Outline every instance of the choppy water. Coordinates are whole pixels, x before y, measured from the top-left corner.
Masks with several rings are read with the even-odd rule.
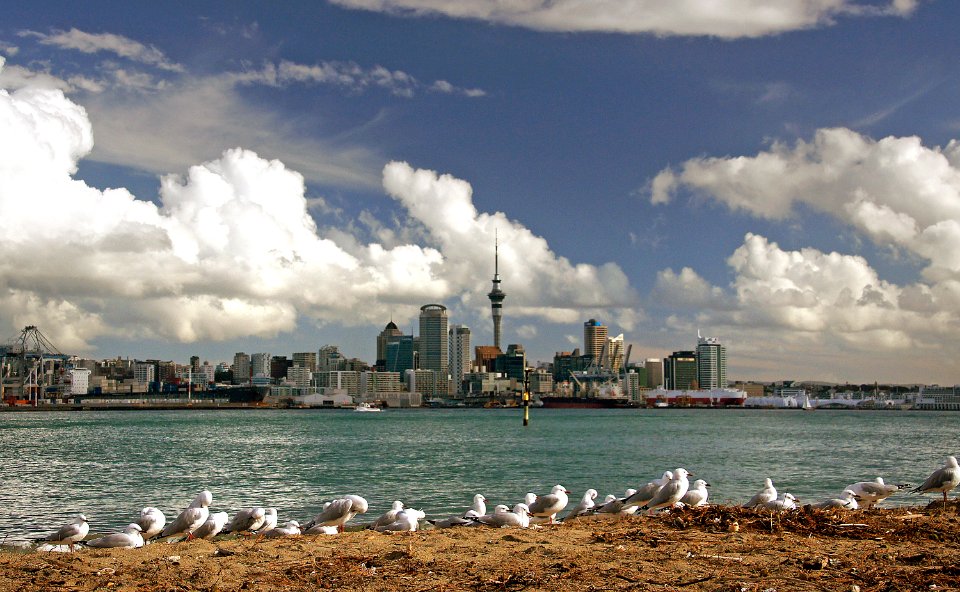
[[[764,477],[771,476],[778,488],[809,502],[836,494],[848,483],[882,476],[889,482],[919,483],[950,454],[960,454],[960,413],[939,412],[730,410],[531,410],[531,426],[522,428],[520,410],[388,410],[377,415],[331,410],[38,412],[0,413],[0,542],[24,540],[46,533],[80,511],[87,515],[93,532],[114,532],[134,520],[143,506],[159,506],[171,519],[203,488],[214,492],[213,510],[230,512],[253,505],[276,506],[281,520],[308,520],[330,499],[352,492],[370,500],[370,516],[380,515],[396,498],[438,517],[464,510],[478,491],[495,503],[517,503],[527,491],[542,492],[561,482],[576,500],[591,486],[604,495],[640,485],[679,465],[710,482],[712,501],[743,501],[760,488]],[[914,505],[931,499],[901,492],[889,502]]]

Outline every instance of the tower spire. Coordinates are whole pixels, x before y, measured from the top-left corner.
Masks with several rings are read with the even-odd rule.
[[[501,279],[499,274],[498,265],[498,235],[495,228],[495,271],[492,283],[492,289],[488,296],[491,302],[491,308],[493,321],[494,337],[494,345],[499,351],[501,342],[502,303],[506,295],[500,288]]]

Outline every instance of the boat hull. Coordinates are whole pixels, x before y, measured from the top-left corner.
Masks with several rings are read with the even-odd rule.
[[[613,408],[635,408],[639,406],[635,403],[625,398],[575,397],[547,396],[545,397],[539,397],[543,408],[574,409],[578,409],[586,408],[590,409]]]

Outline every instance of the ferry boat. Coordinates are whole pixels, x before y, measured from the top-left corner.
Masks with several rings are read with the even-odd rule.
[[[366,402],[362,402],[357,404],[357,405],[354,409],[355,412],[382,412],[382,409],[374,406]]]

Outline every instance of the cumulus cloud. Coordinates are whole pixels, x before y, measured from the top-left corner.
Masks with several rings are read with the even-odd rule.
[[[690,159],[676,170],[668,169],[660,172],[651,183],[651,202],[668,203],[680,189],[686,189],[735,209],[768,219],[785,219],[793,214],[796,205],[801,204],[835,217],[861,232],[879,245],[902,249],[930,263],[923,273],[928,280],[960,279],[960,143],[954,140],[943,147],[925,147],[918,137],[891,137],[875,140],[848,129],[820,129],[811,142],[800,140],[792,146],[779,142],[754,156]]]
[[[110,33],[90,33],[72,28],[68,31],[56,31],[49,34],[33,31],[23,31],[20,36],[37,38],[41,44],[54,46],[64,49],[74,50],[89,54],[108,52],[123,58],[169,71],[180,72],[184,70],[183,66],[168,59],[163,52],[154,47],[146,45],[124,36]]]
[[[319,230],[308,209],[303,176],[277,160],[264,159],[248,149],[234,148],[179,175],[165,175],[156,204],[136,197],[123,188],[100,190],[74,178],[78,162],[93,150],[93,130],[86,112],[57,89],[25,88],[0,92],[0,209],[0,313],[14,328],[37,323],[63,350],[82,351],[99,336],[193,341],[255,336],[267,337],[292,330],[303,320],[365,326],[383,321],[399,302],[412,311],[421,303],[468,298],[477,291],[478,269],[489,268],[494,231],[500,230],[502,272],[511,285],[509,297],[532,316],[566,315],[568,310],[615,308],[635,303],[636,295],[617,266],[575,265],[551,252],[545,241],[503,214],[483,214],[474,208],[468,182],[394,162],[383,168],[383,186],[402,206],[426,243],[365,244],[356,239],[341,242]]]
[[[710,36],[725,38],[757,37],[832,24],[838,16],[908,16],[917,8],[917,0],[894,0],[878,6],[851,0],[722,0],[711,2],[696,0],[596,0],[589,2],[578,0],[470,0],[455,2],[444,0],[331,0],[344,7],[404,15],[424,15],[441,14],[449,17],[475,19],[547,31],[598,31],[624,33],[648,33],[657,35]]]

